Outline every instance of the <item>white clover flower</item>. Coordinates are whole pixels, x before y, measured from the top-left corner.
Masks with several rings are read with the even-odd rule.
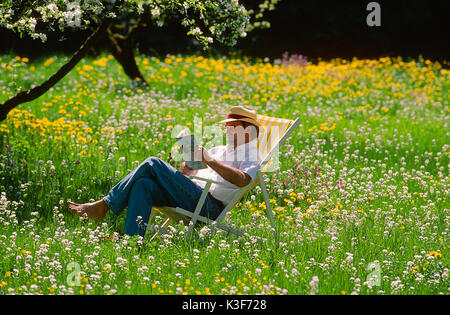
[[[319,280],[318,276],[313,276],[311,282],[309,283],[310,285],[311,290],[310,291],[310,295],[316,295],[314,294],[318,293],[318,286]]]

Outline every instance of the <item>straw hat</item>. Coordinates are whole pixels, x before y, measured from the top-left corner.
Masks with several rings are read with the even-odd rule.
[[[243,107],[244,106],[234,106],[230,108],[230,112],[225,120],[219,121],[219,123],[224,123],[232,121],[245,121],[250,123],[259,127],[261,126],[259,122],[257,120],[257,114],[255,110],[248,109]]]

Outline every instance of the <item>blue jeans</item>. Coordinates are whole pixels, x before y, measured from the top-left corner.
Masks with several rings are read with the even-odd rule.
[[[117,215],[123,211],[126,206],[128,206],[128,211],[124,231],[125,234],[132,235],[138,234],[144,236],[146,231],[145,226],[137,223],[137,217],[141,215],[143,224],[148,222],[153,205],[160,206],[180,207],[193,213],[203,191],[203,189],[169,164],[161,159],[154,157],[149,157],[138,166],[113,187],[103,199],[111,210]],[[206,217],[215,220],[222,210],[217,205],[208,195],[199,214]]]

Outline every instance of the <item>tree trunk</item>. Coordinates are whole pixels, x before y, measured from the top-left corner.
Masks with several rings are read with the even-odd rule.
[[[142,27],[146,27],[146,24],[140,22],[143,21],[140,19],[130,28],[125,36],[118,33],[114,33],[112,30],[112,27],[119,28],[124,28],[119,25],[115,25],[111,24],[107,29],[107,37],[109,49],[111,53],[115,58],[121,65],[124,71],[131,79],[148,86],[148,83],[145,79],[136,63],[135,56],[135,52],[136,44],[133,38],[135,31]]]
[[[136,63],[135,58],[135,47],[131,41],[124,41],[120,44],[114,44],[109,36],[109,40],[110,52],[120,64],[125,72],[130,78],[130,79],[137,80],[137,79],[147,85],[149,85],[145,79]]]
[[[65,64],[54,74],[46,81],[39,85],[28,90],[22,91],[17,94],[2,104],[0,104],[0,122],[6,119],[8,113],[17,106],[23,103],[29,102],[38,98],[61,80],[65,75],[71,71],[84,56],[101,35],[105,33],[106,28],[110,25],[111,21],[107,20],[103,20],[97,28],[85,41],[66,64]]]

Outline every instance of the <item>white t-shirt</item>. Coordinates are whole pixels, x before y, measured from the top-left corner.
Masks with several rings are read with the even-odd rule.
[[[258,164],[261,162],[261,155],[257,147],[257,141],[255,139],[249,142],[241,144],[234,149],[232,145],[216,146],[207,151],[214,158],[230,166],[240,170],[248,174],[253,179],[255,178]],[[234,194],[239,188],[232,188],[212,183],[209,192],[217,199],[223,202],[225,206],[229,203]],[[206,178],[220,182],[230,183],[218,174],[218,173],[208,166],[207,168],[198,170],[196,176]],[[195,179],[191,180],[202,188],[206,187],[205,186],[207,182]]]

